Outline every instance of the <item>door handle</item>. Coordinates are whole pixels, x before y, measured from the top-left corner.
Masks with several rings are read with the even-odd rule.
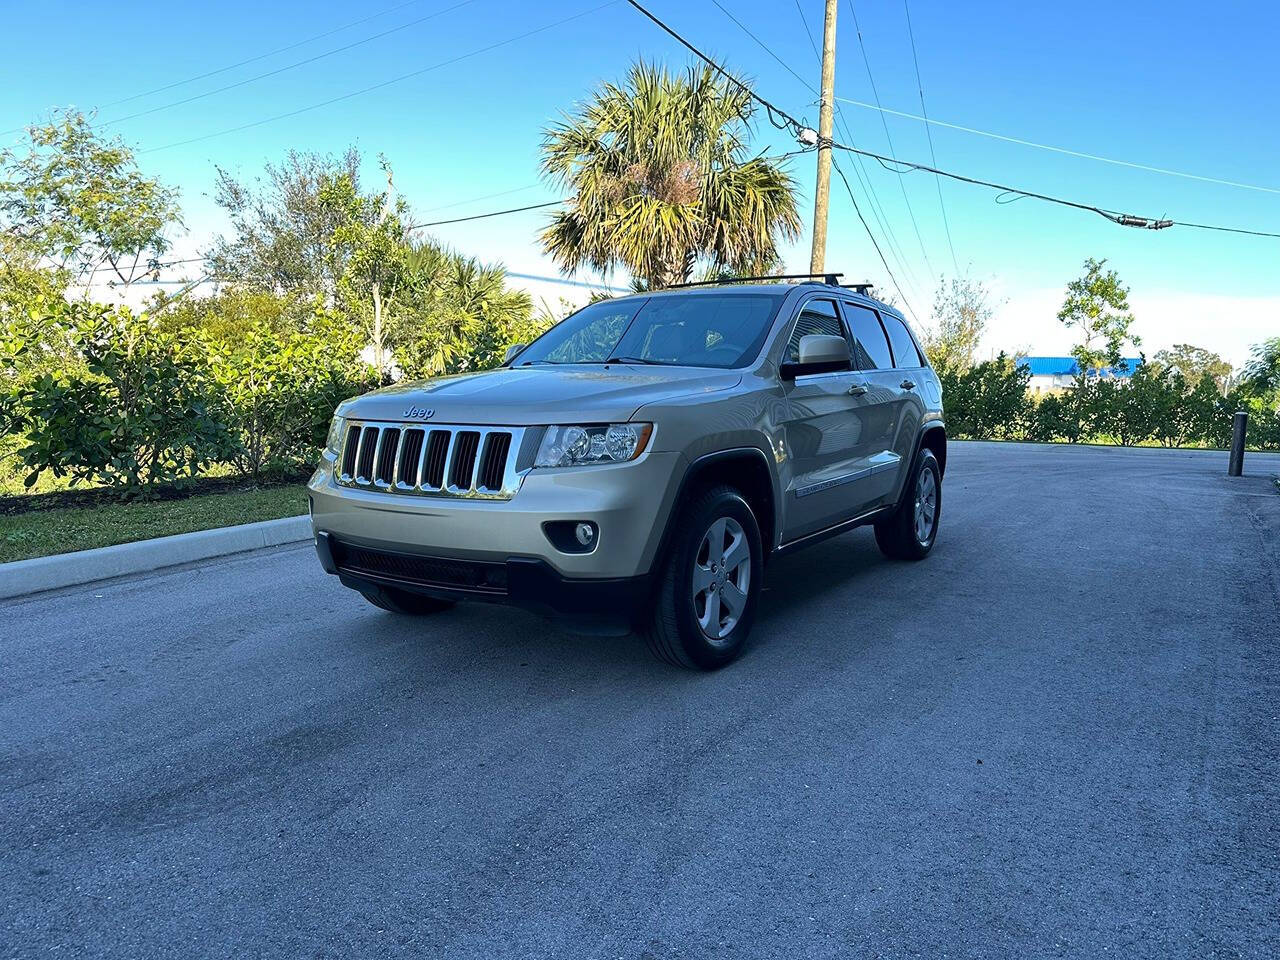
[[[903,389],[911,390],[915,388],[916,384],[909,379],[904,379],[900,385]]]
[[[848,388],[847,393],[849,396],[856,397],[864,396],[868,391],[866,386],[861,384],[853,384]]]

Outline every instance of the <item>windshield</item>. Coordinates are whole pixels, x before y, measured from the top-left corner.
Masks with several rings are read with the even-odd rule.
[[[614,362],[728,368],[744,365],[759,352],[785,291],[694,293],[603,301],[590,305],[561,321],[519,354],[511,363],[515,367],[528,365]]]

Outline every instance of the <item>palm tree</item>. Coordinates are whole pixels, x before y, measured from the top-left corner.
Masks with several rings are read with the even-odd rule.
[[[493,367],[500,363],[507,345],[529,339],[543,328],[532,320],[532,300],[525,291],[507,287],[505,270],[499,264],[482,264],[430,240],[410,245],[405,257],[408,278],[395,330],[396,360],[409,378],[418,378]]]
[[[745,89],[724,79],[709,67],[692,67],[675,76],[664,67],[636,62],[622,86],[604,83],[575,116],[567,116],[544,133],[542,169],[547,178],[571,195],[566,211],[557,213],[541,237],[545,250],[569,273],[586,266],[605,272],[621,264],[650,289],[689,279],[700,260],[713,270],[762,271],[778,260],[778,240],[798,237],[800,226],[793,179],[779,162],[749,153],[747,142],[754,105]]]

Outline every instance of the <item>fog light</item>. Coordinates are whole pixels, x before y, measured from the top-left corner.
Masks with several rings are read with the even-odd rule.
[[[595,522],[588,521],[562,520],[544,522],[542,526],[545,534],[553,546],[560,552],[570,554],[590,554],[597,548],[599,539],[599,528]]]

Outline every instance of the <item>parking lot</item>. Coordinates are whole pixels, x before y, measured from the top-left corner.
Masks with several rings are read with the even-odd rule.
[[[936,551],[921,565],[887,563],[864,528],[772,564],[754,639],[744,659],[717,674],[684,673],[651,660],[638,639],[577,637],[524,613],[477,604],[422,621],[380,613],[321,572],[309,546],[283,549],[0,605],[0,956],[889,957],[1274,957],[1280,954],[1280,536],[1279,457],[1248,456],[1245,478],[1227,480],[1225,453],[954,443]]]

